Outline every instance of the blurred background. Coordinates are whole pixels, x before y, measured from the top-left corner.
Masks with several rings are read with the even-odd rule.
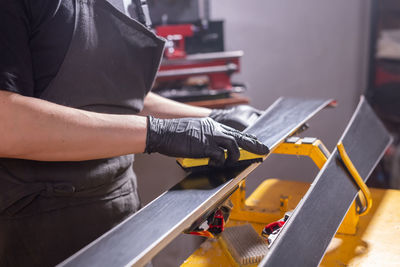
[[[154,91],[171,98],[196,105],[222,108],[237,104],[247,103],[260,109],[265,109],[281,96],[335,98],[339,105],[334,109],[326,109],[309,122],[310,128],[302,135],[317,137],[322,140],[329,150],[333,149],[355,109],[361,95],[365,95],[393,135],[395,141],[370,179],[369,184],[376,187],[391,188],[400,188],[400,150],[398,145],[400,120],[400,0],[338,0],[332,1],[310,0],[297,1],[261,0],[243,1],[233,0],[149,0],[150,13],[157,33],[168,39],[169,43]],[[172,159],[158,155],[137,155],[134,167],[139,180],[139,190],[142,201],[146,204],[181,180],[185,175]],[[262,181],[268,178],[276,178],[312,182],[318,171],[310,159],[273,155],[252,174],[246,182],[249,193]],[[153,266],[176,266],[183,262],[198,246],[203,239],[182,234],[153,259]]]

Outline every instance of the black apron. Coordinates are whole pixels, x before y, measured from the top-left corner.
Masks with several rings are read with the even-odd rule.
[[[77,162],[43,162],[14,159],[0,159],[0,266],[51,266],[60,262],[114,226],[129,215],[138,210],[140,205],[136,189],[136,178],[132,168],[133,154],[114,158]],[[39,98],[67,106],[91,111],[118,114],[136,114],[143,108],[143,99],[151,88],[163,53],[164,41],[157,37],[140,23],[129,18],[106,0],[75,0],[75,29],[68,51],[57,75]]]

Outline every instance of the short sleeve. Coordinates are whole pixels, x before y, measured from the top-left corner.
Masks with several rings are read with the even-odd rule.
[[[0,0],[0,90],[6,90],[28,96],[32,96],[34,86],[32,68],[32,62],[29,44],[29,19],[25,5],[23,0]]]

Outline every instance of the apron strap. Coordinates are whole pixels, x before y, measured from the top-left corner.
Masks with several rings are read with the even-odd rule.
[[[151,28],[152,24],[149,11],[148,5],[146,0],[132,0],[132,3],[134,11],[138,21],[144,25],[148,28]]]

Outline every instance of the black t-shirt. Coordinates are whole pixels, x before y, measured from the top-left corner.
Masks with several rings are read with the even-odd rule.
[[[40,95],[56,75],[64,59],[71,41],[75,23],[75,0],[0,0],[0,90],[5,90],[15,92],[27,96],[39,97]],[[107,0],[122,12],[125,13],[124,0]]]
[[[26,96],[31,96],[38,97],[56,75],[62,63],[70,43],[74,27],[74,0],[0,0],[0,89],[19,93]]]

